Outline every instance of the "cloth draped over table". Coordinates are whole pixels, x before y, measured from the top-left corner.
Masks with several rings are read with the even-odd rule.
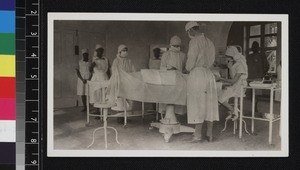
[[[178,71],[173,71],[176,76],[176,85],[162,85],[152,84],[144,82],[141,72],[136,72],[128,73],[120,69],[116,69],[118,70],[113,79],[108,80],[110,81],[114,81],[118,83],[109,83],[107,90],[108,95],[108,99],[115,101],[118,97],[122,97],[131,100],[153,103],[161,103],[168,104],[183,105],[183,106],[187,104],[187,83],[186,85],[188,75],[182,73]],[[222,88],[222,83],[217,83],[218,94]]]
[[[176,76],[176,85],[164,85],[152,84],[144,82],[141,72],[137,72],[127,73],[119,68],[116,76],[109,81],[114,81],[118,83],[110,83],[110,84],[107,90],[109,100],[114,101],[118,97],[122,97],[131,100],[146,102],[153,103],[163,103],[167,104],[186,105],[186,84],[187,76],[177,71],[173,71]]]
[[[144,82],[149,84],[164,85],[176,85],[176,71],[174,70],[166,71],[151,69],[142,69],[141,71],[141,75]]]

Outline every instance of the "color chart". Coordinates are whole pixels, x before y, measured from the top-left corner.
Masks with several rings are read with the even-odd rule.
[[[15,63],[16,59],[15,54],[15,0],[0,0],[0,64],[0,152],[6,154],[0,154],[0,164],[6,164],[5,166],[15,167],[16,155],[15,156],[16,144],[15,146],[16,140],[16,70]]]

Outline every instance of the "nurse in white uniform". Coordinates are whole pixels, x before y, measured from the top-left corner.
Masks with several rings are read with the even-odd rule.
[[[210,143],[213,139],[212,134],[213,125],[213,121],[219,121],[218,103],[216,83],[215,78],[210,68],[213,64],[215,59],[215,49],[214,45],[211,40],[204,35],[202,30],[197,22],[187,22],[185,29],[191,39],[189,43],[189,48],[187,56],[186,69],[189,74],[187,82],[187,108],[188,124],[195,124],[195,132],[191,142],[200,142],[203,138],[201,133],[204,120],[207,122],[207,132],[206,134]]]
[[[178,36],[174,35],[170,40],[170,46],[169,50],[164,53],[161,60],[160,70],[176,70],[182,73],[185,65],[186,59],[186,54],[181,51],[181,40]],[[186,114],[186,108],[185,106],[175,105],[174,112],[175,110],[175,113],[183,115],[184,114]],[[166,104],[159,104],[159,112],[162,113],[166,111]]]
[[[230,110],[229,115],[225,118],[227,119],[231,119],[231,117],[233,121],[237,119],[238,117],[238,113],[234,112],[234,110],[232,106],[228,103],[228,99],[237,96],[237,97],[241,96],[241,87],[243,86],[247,86],[248,70],[248,68],[245,57],[241,54],[235,46],[229,46],[226,51],[225,56],[231,58],[231,60],[228,65],[231,79],[227,79],[221,78],[219,80],[224,82],[229,83],[230,86],[223,90],[219,96],[219,102],[221,103]]]
[[[170,40],[170,46],[169,50],[164,53],[162,57],[161,62],[160,69],[163,70],[177,70],[181,72],[182,72],[185,64],[186,59],[186,55],[182,52],[180,50],[181,44],[181,40],[178,36],[174,35]]]
[[[86,102],[86,86],[87,80],[89,80],[91,74],[89,70],[91,64],[89,61],[89,56],[88,49],[82,49],[82,60],[79,61],[78,66],[76,69],[77,74],[78,78],[77,83],[77,95],[81,96],[82,101],[84,108],[82,111],[82,112],[86,111],[87,107]]]
[[[95,56],[93,57],[93,61],[91,69],[92,73],[91,81],[94,82],[101,82],[105,81],[109,79],[109,63],[108,59],[104,57],[103,52],[104,54],[104,49],[101,45],[97,44],[95,50]],[[90,103],[102,102],[100,101],[102,100],[101,95],[102,95],[100,90],[95,90],[98,88],[93,86],[91,87],[90,88]]]
[[[108,102],[113,103],[117,105],[117,106],[112,108],[115,110],[124,110],[125,107],[127,111],[132,109],[132,101],[128,100],[126,101],[128,102],[124,103],[122,98],[118,97],[119,83],[118,83],[120,79],[119,76],[119,71],[122,70],[128,73],[135,72],[135,68],[130,58],[128,58],[128,48],[126,45],[123,44],[119,45],[118,50],[116,57],[113,62],[112,67],[112,76],[109,81],[109,85],[107,89],[108,97]]]

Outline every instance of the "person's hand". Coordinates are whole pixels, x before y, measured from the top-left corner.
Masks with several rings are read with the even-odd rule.
[[[190,74],[188,73],[190,72],[185,69],[183,69],[182,73],[185,74]]]
[[[222,78],[218,75],[214,74],[216,82],[217,81],[218,81]]]
[[[174,67],[172,67],[167,70],[178,70]]]
[[[218,80],[218,82],[226,83],[225,79],[221,77],[219,77]]]
[[[83,83],[86,84],[87,82],[87,80],[85,79],[83,79]]]

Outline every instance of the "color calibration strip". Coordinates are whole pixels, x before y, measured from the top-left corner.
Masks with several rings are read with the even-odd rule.
[[[16,146],[15,144],[16,140],[16,67],[15,60],[16,62],[15,51],[15,0],[0,0],[0,152],[0,164],[6,164],[5,166],[15,167],[16,157],[16,152],[15,154]]]

